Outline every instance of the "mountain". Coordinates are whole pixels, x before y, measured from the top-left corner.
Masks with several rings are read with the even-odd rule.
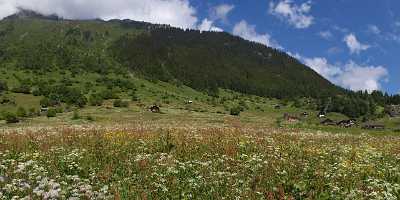
[[[334,85],[294,58],[283,52],[260,44],[247,41],[224,32],[201,32],[197,30],[184,30],[164,25],[159,25],[127,20],[113,20],[109,21],[95,20],[67,20],[54,16],[46,16],[30,11],[23,10],[18,13],[0,21],[0,61],[3,66],[9,66],[20,69],[27,69],[35,71],[69,70],[74,72],[85,71],[104,73],[119,71],[130,71],[149,79],[181,83],[196,89],[213,92],[217,88],[224,88],[246,93],[279,98],[290,98],[300,96],[314,97],[329,96],[343,93],[344,90]]]

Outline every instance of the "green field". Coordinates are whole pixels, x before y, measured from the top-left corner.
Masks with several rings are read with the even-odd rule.
[[[61,105],[64,110],[55,117],[39,116],[22,118],[18,124],[8,124],[3,120],[0,125],[0,199],[138,199],[396,199],[400,198],[400,138],[394,130],[399,126],[399,119],[385,118],[380,120],[388,126],[385,131],[368,131],[357,127],[351,128],[329,127],[321,125],[316,111],[294,107],[292,103],[241,94],[222,89],[217,99],[184,86],[177,86],[169,83],[148,81],[138,78],[133,78],[140,101],[131,101],[127,92],[118,93],[122,100],[129,102],[129,106],[124,108],[114,108],[112,99],[104,101],[102,106],[89,106],[78,108]],[[40,97],[9,92],[3,95],[15,97],[15,105],[1,105],[0,110],[14,111],[19,107],[40,109]],[[294,123],[283,120],[284,113],[299,116],[302,112],[309,112],[310,116]],[[231,116],[228,108],[238,104],[245,104],[246,109],[238,116]],[[348,118],[340,114],[330,112],[327,117],[337,121]],[[160,105],[161,113],[151,113],[147,108],[154,104]],[[90,75],[75,77],[76,81],[90,81]],[[279,104],[287,104],[278,109],[274,107]]]
[[[1,197],[5,199],[29,198],[38,199],[47,198],[74,199],[396,199],[400,197],[400,150],[399,136],[363,134],[336,133],[325,131],[307,130],[295,128],[273,128],[267,118],[254,121],[254,116],[247,114],[239,118],[222,115],[198,113],[188,113],[173,109],[165,111],[175,114],[154,114],[121,110],[109,111],[98,109],[87,109],[82,115],[89,114],[95,116],[96,122],[89,123],[83,120],[66,123],[70,117],[66,114],[46,122],[41,118],[33,124],[27,123],[20,127],[9,127],[2,129],[0,136],[0,178]],[[103,112],[103,118],[94,113]]]

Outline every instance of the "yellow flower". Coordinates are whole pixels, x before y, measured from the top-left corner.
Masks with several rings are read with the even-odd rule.
[[[104,138],[109,141],[113,144],[122,145],[126,143],[128,135],[127,133],[120,131],[116,132],[109,132],[104,135]]]

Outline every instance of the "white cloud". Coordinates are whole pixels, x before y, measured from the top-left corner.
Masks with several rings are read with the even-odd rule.
[[[188,0],[105,0],[0,0],[1,12],[0,16],[4,17],[14,12],[10,12],[18,7],[29,9],[45,14],[56,14],[62,17],[70,19],[80,19],[101,18],[106,20],[111,19],[129,19],[154,23],[167,24],[178,27],[185,28],[196,28],[198,21],[195,8],[191,6]]]
[[[270,35],[266,33],[264,34],[260,34],[256,32],[255,27],[254,25],[250,25],[244,20],[242,20],[234,26],[233,30],[233,34],[241,37],[247,40],[248,40],[263,44],[267,46],[279,49],[283,49],[282,48],[276,41],[272,40],[271,36]]]
[[[370,48],[370,46],[366,44],[363,44],[359,42],[354,34],[349,34],[344,37],[344,41],[347,45],[347,46],[352,54],[357,53],[355,54],[359,54],[362,51],[366,50]]]
[[[316,58],[304,58],[303,60],[305,64],[321,75],[329,80],[333,81],[335,78],[336,77],[343,73],[343,72],[340,68],[329,63],[328,62],[326,58],[314,57]]]
[[[341,85],[355,91],[362,90],[368,90],[370,93],[374,90],[380,90],[381,86],[380,82],[387,80],[388,72],[386,68],[382,66],[363,66],[356,63],[350,60],[345,66],[343,74],[339,77],[338,82]]]
[[[328,31],[322,31],[317,34],[324,39],[329,40],[333,37],[333,36],[332,32]]]
[[[381,32],[381,30],[375,25],[368,25],[368,32],[374,34],[379,35]]]
[[[311,10],[311,1],[308,1],[300,5],[298,5],[294,4],[292,0],[281,0],[277,3],[273,2],[270,2],[269,9],[270,14],[271,14],[285,20],[291,25],[292,25],[296,28],[301,29],[307,28],[313,24],[314,18],[314,17],[308,14]]]
[[[387,81],[388,73],[387,69],[383,66],[363,65],[358,64],[353,61],[348,61],[342,68],[342,64],[333,64],[329,63],[327,59],[319,57],[311,58],[307,58],[296,54],[298,59],[318,73],[335,84],[356,91],[362,90],[366,90],[370,92],[381,89],[381,82]]]
[[[234,5],[226,4],[222,4],[217,6],[213,8],[212,9],[211,14],[211,18],[214,20],[220,20],[225,23],[228,21],[227,18],[229,14],[235,7]]]
[[[198,29],[201,31],[208,31],[221,32],[224,30],[220,28],[213,25],[214,23],[214,22],[210,20],[209,21],[206,17],[199,26]]]
[[[14,2],[7,0],[0,0],[0,19],[1,19],[10,15],[11,15],[17,11],[16,6],[15,8]]]

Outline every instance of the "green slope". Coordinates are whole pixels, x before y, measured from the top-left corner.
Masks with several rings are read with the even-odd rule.
[[[286,98],[300,96],[309,96],[313,97],[330,96],[342,93],[342,89],[335,86],[310,69],[286,54],[277,50],[244,40],[226,33],[201,32],[192,30],[182,30],[163,25],[155,25],[127,20],[123,21],[115,20],[106,22],[99,20],[77,21],[59,19],[55,17],[45,17],[33,12],[23,11],[21,13],[7,18],[0,22],[0,47],[1,66],[39,71],[67,70],[76,74],[86,71],[104,74],[110,72],[125,73],[129,71],[147,78],[171,82],[179,82],[196,89],[214,92],[217,87],[229,89],[245,93],[281,98]]]

